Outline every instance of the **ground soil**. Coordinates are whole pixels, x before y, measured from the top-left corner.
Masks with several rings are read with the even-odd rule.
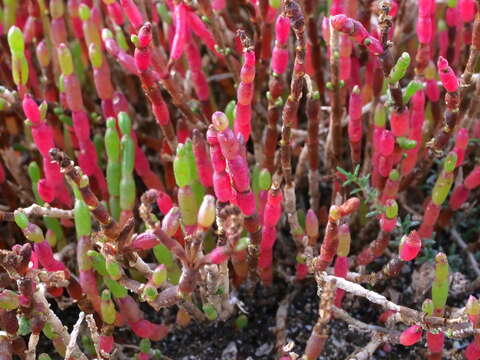
[[[188,360],[246,360],[250,359],[261,360],[275,359],[277,353],[275,347],[275,317],[279,304],[289,291],[296,291],[295,296],[288,307],[286,333],[288,341],[293,341],[295,345],[293,351],[301,355],[318,315],[318,302],[317,289],[311,278],[301,283],[288,287],[282,279],[277,279],[271,287],[257,287],[252,297],[245,288],[240,289],[239,296],[248,312],[248,325],[240,331],[234,324],[234,317],[226,322],[218,321],[202,324],[193,322],[184,329],[174,325],[167,338],[159,342],[153,343],[153,347],[162,351],[163,359]],[[343,320],[335,319],[330,322],[330,336],[323,354],[320,359],[325,360],[345,359],[351,354],[368,343],[370,335],[350,327]],[[365,300],[346,295],[344,306],[355,318],[370,324],[378,324],[377,319],[381,309],[370,304]],[[398,345],[380,347],[372,359],[424,359],[425,349],[424,345],[419,345],[408,348]],[[71,330],[78,314],[74,306],[62,311],[52,306],[67,327]],[[128,329],[118,329],[115,334],[116,341],[122,345],[138,345],[138,341]],[[146,317],[154,321],[174,322],[175,310],[168,310],[156,314],[151,310],[146,312]],[[51,343],[42,336],[38,352],[52,353]],[[454,342],[447,340],[446,346],[447,350],[460,349],[465,346],[467,342]],[[395,290],[402,286],[402,277],[391,281],[388,288]],[[133,355],[131,349],[122,347],[122,352],[130,359]],[[404,300],[413,295],[409,291],[402,295]],[[452,359],[459,358],[453,352],[448,358]],[[406,270],[403,275],[408,275]]]
[[[317,288],[312,278],[299,283],[285,281],[293,272],[295,247],[287,231],[279,232],[279,239],[275,248],[276,272],[272,286],[268,287],[257,285],[253,294],[244,285],[238,289],[238,297],[244,304],[245,309],[248,313],[248,325],[239,331],[234,325],[235,316],[226,322],[218,321],[203,323],[192,322],[186,327],[182,328],[175,324],[176,309],[172,308],[156,313],[146,305],[141,304],[147,319],[157,322],[164,322],[172,326],[168,336],[163,340],[152,344],[153,348],[161,350],[163,360],[264,360],[277,358],[275,317],[280,303],[292,290],[296,293],[288,307],[287,321],[285,329],[287,340],[294,343],[293,351],[299,355],[303,354],[306,342],[318,317],[318,301]],[[406,264],[399,275],[377,285],[373,289],[395,302],[416,309],[420,309],[425,296],[430,296],[431,281],[421,286],[426,289],[422,296],[416,296],[412,276],[421,269],[419,262]],[[369,342],[370,334],[361,332],[339,319],[333,319],[330,323],[330,335],[320,360],[338,360],[347,359],[350,354],[361,349]],[[453,271],[465,281],[473,280],[475,277],[467,260],[466,254],[453,246],[453,241],[447,230],[437,229],[436,240],[430,247],[434,252],[443,251],[447,253]],[[427,359],[425,340],[418,344],[408,348],[398,345],[386,345],[379,348],[371,359],[377,360],[412,359]],[[382,309],[362,298],[346,295],[343,306],[351,316],[368,324],[379,324],[378,319]],[[480,207],[475,207],[465,212],[461,219],[453,217],[450,222],[458,224],[457,228],[467,243],[475,242],[479,228],[478,219]],[[119,359],[133,359],[135,353],[130,346],[137,346],[139,341],[127,328],[115,330],[115,340],[119,345],[118,351],[125,355]],[[457,340],[446,339],[444,359],[463,359],[463,351],[471,339]],[[78,316],[78,308],[74,305],[61,312],[52,300],[52,307],[70,331]],[[465,306],[467,294],[460,294],[456,296],[450,296],[447,305],[452,308]],[[61,359],[53,354],[51,342],[42,336],[38,352],[46,352],[52,355],[52,359]],[[368,267],[366,271],[378,271],[389,259],[388,252]],[[397,245],[392,241],[391,252],[397,251]],[[398,330],[404,329],[404,325],[396,325]],[[452,287],[459,281],[453,279]],[[363,247],[362,243],[351,246]]]

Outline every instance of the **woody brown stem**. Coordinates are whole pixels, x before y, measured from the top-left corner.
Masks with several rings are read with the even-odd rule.
[[[281,162],[283,174],[286,185],[292,186],[292,175],[291,152],[290,142],[291,130],[297,116],[300,99],[302,95],[302,90],[304,85],[305,65],[305,37],[304,33],[305,29],[304,17],[301,9],[298,3],[292,0],[285,0],[283,14],[289,18],[297,41],[294,65],[291,83],[290,93],[286,101],[282,114],[282,128],[281,145],[280,149],[281,153]]]
[[[324,64],[324,60],[321,53],[321,45],[319,39],[317,28],[317,23],[321,22],[321,18],[316,15],[316,11],[318,6],[318,0],[304,0],[304,7],[305,15],[307,19],[307,29],[308,41],[310,45],[311,53],[311,58],[313,67],[315,72],[314,77],[320,94],[324,94],[325,89],[325,85],[323,75]]]
[[[18,210],[24,213],[27,217],[34,216],[46,216],[54,218],[60,218],[69,219],[73,218],[73,210],[67,210],[51,207],[41,206],[37,204],[33,204],[26,208],[18,208]],[[14,221],[14,212],[6,212],[0,211],[0,221]]]
[[[319,316],[317,321],[307,342],[305,353],[306,359],[317,359],[323,350],[323,349],[328,338],[329,330],[328,324],[332,316],[332,309],[335,292],[335,281],[328,282],[325,282],[319,286],[322,290],[319,307]]]
[[[380,5],[379,23],[380,33],[380,37],[384,52],[379,57],[381,61],[384,78],[388,78],[391,70],[394,65],[394,61],[393,56],[390,50],[391,45],[388,40],[388,35],[392,25],[392,18],[388,14],[390,10],[390,3],[387,1],[382,1]],[[405,107],[404,107],[401,89],[398,84],[392,83],[389,82],[389,89],[394,104],[394,108],[397,113],[405,112]]]
[[[334,282],[337,288],[342,289],[351,294],[365,298],[371,302],[381,306],[386,310],[390,310],[396,312],[398,321],[402,322],[407,325],[418,325],[427,330],[435,330],[446,332],[450,331],[463,332],[465,337],[475,332],[471,324],[466,317],[462,316],[454,318],[447,318],[432,316],[427,316],[423,313],[404,306],[399,305],[389,300],[384,296],[373,291],[366,289],[360,285],[339,277],[329,275],[324,272],[317,272],[315,275],[317,282],[321,287],[324,282]]]
[[[275,169],[274,162],[275,158],[275,154],[278,138],[277,125],[281,110],[280,108],[281,104],[281,100],[280,96],[283,89],[283,83],[279,76],[275,74],[271,74],[269,85],[268,102],[267,123],[265,136],[264,151],[265,156],[264,157],[263,167],[268,169],[270,173],[274,173]]]
[[[70,343],[70,336],[66,328],[62,323],[55,313],[50,309],[50,305],[45,297],[45,286],[41,283],[38,287],[37,291],[34,292],[33,296],[35,303],[42,307],[46,322],[50,325],[54,333],[58,334],[63,344],[67,347]],[[72,344],[70,348],[70,359],[81,360],[88,360],[88,358],[84,355],[76,344]]]
[[[111,240],[116,241],[121,231],[120,225],[112,218],[103,204],[98,199],[89,186],[89,179],[82,171],[79,166],[75,166],[73,161],[63,152],[56,148],[52,148],[49,152],[51,159],[58,163],[63,174],[77,186],[85,202],[86,203],[95,219],[99,222],[106,237]]]
[[[226,49],[226,42],[224,34],[225,30],[219,22],[217,14],[215,14],[212,8],[210,0],[199,0],[198,2],[199,8],[203,15],[207,17],[211,21],[212,27],[212,32],[218,45],[219,45],[221,49]],[[225,61],[228,68],[234,78],[235,82],[238,83],[239,77],[240,64],[229,51],[225,57]]]
[[[307,98],[306,111],[308,122],[307,126],[308,130],[307,144],[308,150],[308,163],[309,167],[308,172],[309,191],[310,201],[310,206],[315,212],[318,210],[320,198],[319,185],[319,143],[318,138],[320,118],[320,103],[319,92],[310,91]]]
[[[349,273],[347,277],[351,281],[359,283],[367,283],[372,286],[383,280],[393,277],[398,275],[405,262],[401,260],[398,256],[394,256],[380,271],[372,273],[367,274]]]
[[[327,165],[331,172],[335,172],[337,167],[341,165],[342,135],[341,121],[343,114],[343,108],[341,94],[340,92],[342,84],[339,77],[339,33],[330,25],[330,70],[331,76],[330,80],[331,98],[330,97],[331,109],[329,123],[329,128],[326,145],[326,159]]]

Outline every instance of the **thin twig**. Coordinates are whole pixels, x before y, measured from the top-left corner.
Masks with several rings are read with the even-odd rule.
[[[451,230],[451,234],[453,238],[463,251],[465,251],[467,254],[468,259],[477,277],[480,277],[480,268],[477,261],[474,256],[468,249],[468,245],[466,244],[461,236],[455,228]]]
[[[318,285],[324,282],[334,282],[337,287],[355,295],[365,298],[371,302],[379,305],[387,310],[391,310],[397,313],[398,321],[402,322],[408,325],[416,324],[427,330],[433,329],[446,332],[454,331],[461,332],[464,336],[468,336],[475,332],[471,324],[465,316],[461,316],[454,318],[447,318],[432,316],[427,316],[423,313],[395,303],[389,300],[384,296],[373,291],[366,289],[360,285],[339,277],[333,276],[323,272],[318,272],[315,274]]]
[[[100,350],[99,342],[100,340],[97,326],[96,325],[95,321],[92,314],[89,314],[86,316],[86,320],[91,336],[98,359],[102,359],[104,358],[101,353]]]
[[[34,216],[46,216],[54,218],[62,218],[69,219],[73,218],[73,210],[67,210],[51,207],[45,206],[43,207],[37,204],[33,204],[26,208],[19,208],[18,210],[23,212],[27,217]],[[0,211],[0,220],[7,221],[14,221],[14,212],[6,212]]]
[[[341,125],[343,114],[343,106],[341,94],[341,84],[339,76],[339,34],[330,24],[330,69],[331,77],[330,82],[332,87],[331,106],[329,125],[326,147],[326,161],[330,170],[335,173],[337,166],[341,166],[341,154],[342,148]]]
[[[276,314],[275,326],[276,344],[276,351],[281,354],[283,353],[283,348],[287,342],[287,333],[286,335],[288,309],[292,301],[298,293],[298,288],[294,288],[296,289],[287,291],[287,295],[282,299],[278,307]]]
[[[332,310],[335,294],[335,282],[333,279],[332,281],[318,282],[318,290],[320,298],[319,306],[318,319],[315,324],[306,345],[304,357],[308,358],[315,359],[320,355],[324,348],[329,335],[330,328],[328,325],[332,317]],[[320,294],[320,289],[322,290],[321,295]]]
[[[66,349],[65,356],[65,360],[69,360],[71,358],[72,354],[75,350],[75,347],[77,347],[76,341],[81,327],[81,325],[85,317],[85,313],[84,312],[80,312],[77,322],[76,322],[70,335],[70,337],[67,348]]]
[[[39,339],[39,334],[35,334],[32,332],[29,338],[28,346],[28,350],[25,352],[26,356],[25,360],[35,360],[36,358],[36,349]]]
[[[358,329],[364,332],[368,332],[373,334],[378,333],[376,334],[388,335],[389,339],[388,342],[393,343],[398,343],[400,334],[400,332],[383,327],[375,325],[367,324],[357,319],[352,317],[349,313],[342,309],[333,305],[332,310],[336,317],[337,318],[343,320],[353,327]]]
[[[70,344],[70,336],[67,330],[62,323],[55,313],[51,310],[49,302],[45,299],[45,293],[46,289],[44,284],[39,284],[36,291],[33,296],[35,302],[42,305],[44,309],[45,320],[49,323],[53,331],[59,335],[63,343],[66,346]],[[80,360],[89,360],[81,351],[76,343],[73,343],[70,358]]]
[[[385,341],[384,337],[380,336],[373,336],[375,337],[371,339],[369,343],[364,346],[360,351],[347,357],[348,360],[367,360],[371,358],[380,345],[384,343]]]

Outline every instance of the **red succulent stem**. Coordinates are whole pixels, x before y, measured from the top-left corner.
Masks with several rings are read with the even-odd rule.
[[[269,91],[267,95],[268,104],[267,125],[264,146],[264,154],[265,152],[263,167],[268,169],[272,174],[275,169],[274,161],[278,135],[277,126],[278,121],[281,112],[280,108],[283,104],[281,98],[285,85],[283,75],[288,64],[288,56],[287,43],[290,30],[290,19],[282,13],[277,18],[275,26],[275,42],[272,54],[270,79],[269,80]]]

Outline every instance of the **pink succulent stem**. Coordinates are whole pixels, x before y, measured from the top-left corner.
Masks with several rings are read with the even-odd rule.
[[[174,7],[173,18],[175,29],[175,33],[172,44],[170,54],[170,62],[178,60],[181,56],[186,45],[187,37],[187,11],[186,6],[181,2],[177,2]]]
[[[229,178],[226,172],[226,162],[219,144],[217,136],[217,132],[211,124],[207,132],[207,141],[210,147],[210,156],[213,167],[213,185],[215,194],[218,201],[223,202],[227,202],[231,200],[233,196]]]
[[[116,24],[120,26],[123,25],[124,21],[124,17],[123,13],[122,8],[116,1],[112,3],[107,5],[107,10],[110,17],[115,23]]]
[[[94,177],[97,186],[102,195],[102,198],[106,198],[108,193],[106,180],[104,175],[98,164],[95,146],[90,138],[90,127],[88,117],[85,111],[80,86],[78,79],[74,73],[64,76],[64,86],[67,99],[68,108],[72,111],[73,128],[76,136],[79,142],[80,152],[78,156],[80,166],[85,173]]]
[[[476,10],[476,5],[474,0],[459,0],[458,3],[458,8],[463,22],[469,22],[473,21],[475,16]]]
[[[272,267],[273,249],[276,239],[276,227],[281,215],[282,192],[277,188],[271,188],[268,192],[266,205],[265,206],[263,216],[262,239],[260,245],[260,249],[258,261],[258,265],[259,275],[265,285],[271,284],[272,278]]]
[[[332,0],[330,7],[330,14],[331,16],[341,14],[345,12],[345,1],[343,0]]]
[[[400,245],[400,250],[399,255],[401,260],[406,261],[410,261],[416,258],[419,253],[421,249],[422,244],[421,239],[417,232],[414,229],[409,235],[402,238]]]
[[[334,29],[338,31],[346,34],[352,37],[357,42],[367,47],[370,52],[375,55],[383,54],[383,47],[378,39],[370,35],[363,25],[363,24],[358,21],[354,19],[350,18],[343,14],[339,14],[331,17],[330,21]]]
[[[162,339],[166,336],[168,332],[168,328],[161,324],[156,324],[144,319],[142,319],[135,322],[128,322],[133,332],[138,336],[142,338],[147,338],[153,341],[158,341]]]
[[[478,360],[480,357],[480,335],[475,335],[474,339],[473,340],[468,346],[465,351],[464,354],[467,360]]]
[[[216,49],[216,43],[213,35],[204,22],[192,11],[187,10],[187,14],[188,20],[188,24],[191,29],[204,43],[208,48],[210,50],[217,55],[220,59],[223,59],[223,55],[219,53]]]
[[[454,72],[446,59],[440,56],[438,60],[437,65],[439,72],[439,76],[442,83],[445,89],[449,92],[454,92],[458,90],[459,83],[457,78]]]
[[[440,213],[440,206],[436,205],[430,200],[427,204],[425,208],[423,219],[422,223],[418,231],[421,238],[427,238],[431,236],[433,232],[434,226],[437,220]]]
[[[362,106],[362,102],[360,90],[356,85],[353,89],[350,95],[349,106],[349,115],[348,132],[350,143],[351,155],[354,163],[359,163],[361,159],[361,153],[362,127],[361,116]]]
[[[67,33],[65,23],[63,17],[61,17],[56,19],[52,19],[51,24],[51,36],[53,44],[56,47],[60,45],[62,43],[66,43],[67,41]]]
[[[112,38],[108,37],[104,37],[103,42],[108,53],[114,57],[115,57],[124,70],[131,74],[139,74],[136,66],[134,57],[128,54],[118,46],[117,42]]]
[[[53,136],[53,130],[45,121],[41,119],[38,106],[31,96],[28,93],[24,98],[22,103],[24,112],[26,116],[32,125],[32,137],[37,147],[43,158],[44,169],[47,186],[54,190],[55,198],[61,203],[67,206],[71,206],[72,202],[60,171],[60,167],[56,163],[52,163],[48,153],[51,148],[55,147]]]
[[[192,79],[198,98],[202,101],[207,101],[210,95],[209,93],[209,89],[206,77],[202,69],[201,58],[200,52],[195,42],[191,39],[188,43],[186,48],[187,60],[189,64],[190,69],[192,73],[191,75]]]
[[[433,354],[442,354],[444,346],[444,342],[445,336],[442,332],[438,333],[435,333],[427,332],[427,345],[430,353]]]
[[[224,114],[220,112],[215,112],[212,117],[212,122],[217,129],[216,140],[220,146],[221,152],[226,160],[228,167],[228,173],[235,192],[232,193],[236,195],[236,202],[238,206],[246,216],[252,215],[255,211],[255,198],[250,187],[250,178],[248,166],[244,155],[245,147],[244,142],[235,137],[234,133],[228,126],[228,120]],[[214,173],[214,185],[215,187],[216,176]]]
[[[43,36],[43,29],[42,24],[40,18],[40,13],[39,9],[38,4],[34,3],[28,3],[28,14],[29,14],[23,29],[25,39],[25,43],[29,44],[34,39],[41,39]]]
[[[400,113],[393,111],[391,115],[390,122],[392,130],[393,135],[397,137],[403,136],[407,136],[409,132],[409,112],[405,109]]]
[[[403,176],[409,174],[413,169],[416,164],[418,158],[418,154],[421,145],[423,141],[423,125],[425,117],[424,107],[425,105],[425,91],[420,89],[412,98],[412,104],[410,122],[410,139],[417,141],[415,148],[406,151],[407,156],[401,164],[401,172]]]
[[[202,183],[202,185],[208,188],[213,186],[213,168],[212,164],[207,147],[207,144],[203,136],[198,129],[194,129],[193,132],[192,142],[194,155],[200,182]]]
[[[386,203],[388,199],[396,199],[399,190],[400,184],[400,177],[398,173],[398,171],[394,170],[392,171],[391,171],[383,189],[380,200],[382,204]]]
[[[271,67],[273,72],[277,74],[283,74],[286,70],[288,63],[288,56],[287,43],[290,30],[290,19],[283,15],[279,15],[276,21],[275,28],[275,35],[276,41],[272,53]]]
[[[346,256],[337,256],[334,266],[334,272],[335,276],[343,278],[347,278],[346,277],[348,273],[349,265],[348,257]],[[345,295],[345,291],[342,289],[336,289],[335,294],[334,305],[340,308],[341,308],[344,295]]]
[[[212,250],[207,256],[208,262],[209,262],[213,264],[220,264],[226,261],[227,261],[230,256],[225,246],[219,246]]]
[[[351,59],[352,47],[352,43],[348,35],[343,34],[340,38],[339,51],[340,56],[339,61],[339,78],[344,81],[348,83],[351,78],[351,69],[352,63]]]
[[[219,12],[223,10],[226,6],[226,0],[213,0],[212,3],[212,7],[214,11]]]
[[[70,20],[72,27],[73,32],[75,37],[80,40],[84,38],[82,26],[82,21],[79,16],[78,8],[80,4],[80,0],[68,0],[67,5],[68,7]]]
[[[421,340],[422,334],[423,332],[421,327],[417,325],[412,325],[403,332],[402,333],[400,337],[400,343],[405,346],[411,346]]]
[[[468,129],[464,128],[462,128],[458,130],[453,151],[457,154],[457,158],[456,167],[458,167],[462,164],[465,157],[465,153],[468,145],[469,138]]]
[[[68,276],[69,272],[64,264],[54,258],[52,249],[47,240],[43,240],[45,241],[38,243],[34,243],[34,249],[40,263],[47,271],[65,271]]]
[[[237,108],[234,125],[235,135],[242,134],[244,141],[247,142],[250,136],[251,130],[251,106],[254,90],[255,66],[255,53],[253,48],[249,47],[244,49],[244,62],[241,69],[240,78],[240,83],[237,92]]]
[[[432,11],[432,0],[420,0],[418,3],[417,33],[417,35],[420,43],[425,44],[430,44],[432,40],[433,32],[433,28],[432,17],[434,16],[434,12]],[[433,3],[433,10],[435,5]]]
[[[465,179],[462,184],[456,186],[451,195],[449,201],[449,205],[452,210],[457,210],[464,204],[468,197],[471,191],[480,185],[480,166],[476,166]]]
[[[101,335],[99,338],[99,349],[107,354],[109,354],[113,351],[114,347],[114,340],[113,336],[109,335]]]
[[[120,0],[120,3],[127,17],[134,28],[136,30],[140,28],[144,22],[143,18],[140,11],[137,6],[133,0]]]

